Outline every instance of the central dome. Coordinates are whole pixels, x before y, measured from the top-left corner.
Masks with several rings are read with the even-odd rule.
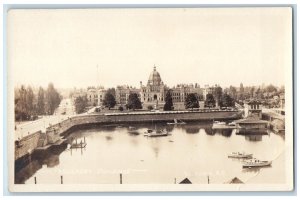
[[[160,75],[156,70],[156,69],[155,65],[154,68],[150,75],[148,80],[148,84],[152,85],[156,85],[156,86],[160,85],[162,81]]]

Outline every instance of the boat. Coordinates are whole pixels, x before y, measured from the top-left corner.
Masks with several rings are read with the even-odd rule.
[[[226,125],[226,122],[214,121],[214,124],[219,125]]]
[[[128,129],[131,130],[137,130],[137,128],[132,126],[129,126]]]
[[[174,119],[174,122],[169,122],[166,124],[171,125],[176,125],[187,124],[181,120]]]
[[[214,121],[212,128],[213,129],[235,129],[236,127],[236,125],[232,123],[226,124],[226,122]]]
[[[230,122],[232,123],[228,123],[228,126],[236,126],[236,123],[234,122]]]
[[[251,160],[247,160],[243,163],[243,167],[249,167],[247,168],[256,167],[261,167],[270,166],[272,163],[272,161],[263,161],[256,159],[249,159]]]
[[[227,156],[229,157],[227,158],[244,158],[248,159],[252,158],[253,154],[250,154],[242,152],[233,152]]]
[[[144,136],[152,137],[167,136],[168,136],[168,132],[165,130],[157,130],[156,127],[153,131],[153,129],[147,129],[147,130],[144,134]]]
[[[128,130],[129,128],[128,132],[129,134],[134,135],[139,135],[139,132],[137,130],[139,129],[137,127],[129,126]]]

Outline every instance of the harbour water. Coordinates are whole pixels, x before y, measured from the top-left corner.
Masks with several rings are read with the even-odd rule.
[[[120,184],[120,174],[122,174],[122,184],[175,184],[187,177],[194,184],[207,184],[209,178],[209,183],[218,184],[227,182],[236,176],[245,183],[258,184],[266,183],[277,184],[285,183],[285,162],[284,149],[285,141],[283,136],[270,132],[266,135],[237,135],[235,130],[225,130],[216,132],[211,129],[212,123],[207,122],[203,123],[191,123],[183,125],[176,125],[156,124],[156,129],[166,128],[171,135],[163,137],[146,137],[142,134],[149,128],[154,128],[153,124],[108,125],[90,129],[77,130],[69,135],[67,139],[79,142],[85,140],[87,144],[85,148],[70,149],[70,145],[66,145],[44,157],[32,161],[15,175],[15,183],[36,184],[60,184],[63,178],[63,184]],[[254,157],[263,160],[272,160],[272,166],[263,168],[242,168],[242,160],[228,158],[228,154],[234,151],[252,153]]]

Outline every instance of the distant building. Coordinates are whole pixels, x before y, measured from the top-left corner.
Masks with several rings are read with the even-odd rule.
[[[158,71],[156,71],[156,67],[154,65],[154,68],[152,72],[150,73],[147,85],[143,85],[141,80],[140,85],[140,92],[141,102],[145,104],[146,105],[154,105],[154,107],[164,104],[165,95],[167,90],[167,88],[164,84],[162,80]]]
[[[73,101],[78,97],[86,96],[87,94],[87,92],[86,91],[82,89],[78,89],[74,88],[75,89],[71,92],[71,96],[73,100]]]
[[[214,94],[215,90],[218,86],[218,85],[211,86],[207,85],[205,85],[203,91],[203,97],[205,101],[206,99],[207,94]]]
[[[106,93],[107,91],[102,87],[96,87],[98,88],[93,87],[89,87],[87,90],[87,97],[89,106],[101,106],[103,105],[103,101]]]
[[[201,95],[202,97],[203,91],[198,84],[192,85],[194,84],[180,84],[171,89],[171,93],[173,102],[184,102],[188,94],[194,93],[198,97],[198,101]]]
[[[280,94],[280,107],[281,109],[285,109],[285,95],[284,94]]]
[[[249,101],[244,103],[244,105],[245,117],[254,116],[255,116],[259,119],[263,118],[262,117],[262,103],[260,101],[256,100],[251,100]]]
[[[203,88],[200,88],[200,84],[179,84],[172,88],[167,87],[162,80],[160,75],[155,66],[150,74],[146,85],[143,85],[140,81],[140,88],[135,88],[127,85],[117,86],[116,89],[115,97],[117,105],[125,105],[128,103],[129,95],[133,93],[136,93],[142,103],[144,109],[151,105],[153,107],[159,109],[163,108],[165,101],[165,97],[168,90],[170,89],[173,102],[175,108],[184,108],[184,102],[188,94],[195,93],[200,101],[200,96],[203,96]],[[104,97],[107,91],[102,87],[94,88],[96,87],[89,87],[86,93],[88,100],[90,106],[101,106],[103,103]],[[206,92],[214,91],[212,89]]]
[[[122,85],[124,86],[117,86],[116,89],[116,100],[117,104],[124,105],[126,105],[128,101],[129,97],[130,94],[135,93],[138,95],[139,99],[141,98],[140,95],[140,90],[126,85]]]

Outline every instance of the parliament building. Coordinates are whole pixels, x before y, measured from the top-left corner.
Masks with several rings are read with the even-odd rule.
[[[139,97],[144,109],[147,109],[149,105],[154,108],[159,109],[163,108],[165,101],[165,97],[168,90],[170,90],[173,102],[175,109],[184,109],[184,102],[187,95],[191,93],[195,93],[199,99],[209,92],[207,86],[201,89],[199,84],[179,84],[171,88],[167,87],[165,83],[163,82],[161,77],[155,66],[150,74],[147,82],[144,86],[141,80],[139,89],[137,88],[125,85],[121,86],[117,86],[115,90],[115,96],[117,104],[121,106],[125,106],[127,104],[130,93],[136,93]],[[95,89],[97,88],[91,88],[87,90],[87,95],[90,105],[94,105],[101,106],[103,101],[106,90],[103,88]]]

